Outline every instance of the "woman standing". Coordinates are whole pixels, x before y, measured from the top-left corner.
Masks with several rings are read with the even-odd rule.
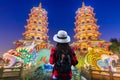
[[[67,33],[67,32],[63,30],[59,30],[61,31],[58,31],[58,33],[54,35],[53,39],[56,43],[57,41],[57,43],[56,47],[51,49],[50,59],[49,60],[50,64],[54,64],[54,67],[52,73],[52,80],[71,80],[72,78],[72,73],[71,68],[72,64],[74,67],[78,62],[76,56],[74,52],[74,49],[73,49],[69,46],[70,38]]]

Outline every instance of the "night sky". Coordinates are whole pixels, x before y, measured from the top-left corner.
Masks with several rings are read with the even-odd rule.
[[[75,12],[76,12],[79,7],[80,9],[83,0],[0,0],[0,52],[1,54],[8,51],[10,49],[15,48],[15,46],[13,44],[14,41],[18,40],[23,38],[22,33],[26,32],[24,26],[27,25],[26,19],[30,18],[29,17],[28,14],[29,14],[32,7],[36,7],[38,6],[40,2],[42,2],[42,6],[48,13],[48,22],[49,22],[48,26],[49,32],[48,31],[49,36],[49,40],[53,43],[52,36],[57,33],[57,31],[61,29],[66,30],[71,37],[72,41],[71,42],[75,41],[74,40],[73,36],[75,34],[73,30],[75,27],[74,23],[75,21]],[[94,9],[94,13],[96,13],[95,18],[98,19],[97,24],[98,25],[100,26],[99,31],[102,34],[100,38],[101,39],[108,41],[111,39],[109,38],[120,38],[120,0],[84,0],[86,6],[92,6]]]

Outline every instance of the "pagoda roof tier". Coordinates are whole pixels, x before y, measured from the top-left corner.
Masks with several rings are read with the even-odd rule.
[[[75,27],[78,28],[87,28],[92,27],[92,28],[96,27],[94,28],[99,28],[99,26],[97,24],[93,23],[84,23],[86,24],[81,24]]]
[[[27,31],[23,33],[23,35],[27,34],[31,34],[35,35],[38,34],[47,35],[45,32],[41,31]]]
[[[41,11],[37,10],[32,10],[30,14],[32,15],[33,14],[40,14],[44,16],[48,16],[46,15],[48,14]],[[32,13],[32,11],[33,11],[33,12]]]
[[[34,7],[31,9],[31,13],[42,13],[44,15],[48,14],[47,13],[47,11],[46,10],[42,8],[42,4],[40,3],[38,7]]]
[[[30,26],[34,26],[32,25],[37,26],[48,27],[48,23],[44,24],[38,23],[29,23],[24,27]]]
[[[89,17],[85,17],[81,19],[77,19],[75,23],[79,23],[83,24],[83,22],[86,23],[90,23],[90,21],[94,21],[96,24],[97,19],[93,18],[95,17],[91,17],[87,18]]]
[[[46,16],[44,16],[40,14],[29,14],[30,18],[40,19],[48,21],[48,17]]]
[[[32,21],[36,22],[47,23],[48,23],[47,20],[45,20],[38,18],[31,18],[27,19],[27,22],[31,22],[29,21],[34,22]]]
[[[28,25],[24,26],[25,28],[30,27],[34,27],[32,26],[38,27],[42,27],[46,28],[48,27],[42,24],[38,24],[30,23],[31,24],[26,24]]]
[[[78,16],[93,16],[94,18],[95,14],[94,12],[89,13],[91,12],[87,12],[85,13],[80,13],[75,15]]]
[[[80,25],[91,24],[95,24],[97,21],[97,19],[93,20],[87,20],[89,21],[85,20],[81,20],[81,22],[79,21],[74,22],[74,23],[76,27]]]
[[[75,36],[82,36],[95,35],[99,35],[101,34],[97,31],[96,31],[90,30],[92,31],[83,31],[77,32]]]
[[[93,9],[90,5],[89,7],[83,8],[78,8],[77,12],[76,10],[76,15],[86,13],[84,14],[88,13],[93,14],[94,12],[93,13]]]
[[[82,32],[76,33],[74,37],[76,38],[83,37],[87,37],[91,36],[98,37],[102,34],[97,31],[90,31],[88,32]]]
[[[84,15],[86,16],[77,16],[75,17],[77,21],[78,20],[82,20],[85,19],[83,20],[88,19],[93,19],[94,21],[95,17],[93,16],[88,16]]]
[[[42,32],[47,33],[48,31],[48,29],[46,28],[40,28],[42,27],[38,28],[40,27],[36,28],[32,27],[33,28],[29,27],[25,29],[27,30],[25,31],[37,32]]]
[[[76,33],[82,31],[96,31],[100,28],[98,26],[94,26],[90,25],[91,26],[80,26],[75,28],[74,30]]]
[[[41,24],[47,27],[48,26],[48,22],[39,20],[40,21],[34,20],[29,20],[27,21],[29,25],[30,23],[37,24]]]
[[[95,23],[86,23],[82,24],[78,24],[80,25],[74,27],[78,28],[77,27],[89,26],[94,27],[98,27],[99,29],[99,26]]]
[[[37,24],[41,24],[45,26],[48,26],[48,23],[49,22],[40,20],[38,21],[34,19],[35,20],[29,20],[28,18],[27,22],[28,24],[32,23]]]
[[[28,15],[30,16],[29,20],[31,18],[35,19],[39,19],[48,21],[48,17],[46,16],[34,15]]]
[[[48,34],[44,34],[34,33],[28,33],[24,34],[23,32],[23,37],[24,35],[25,39],[32,39],[37,40],[35,39],[42,40],[48,40],[49,36],[46,35]]]
[[[47,30],[49,29],[45,26],[37,25],[26,25],[25,28],[27,30],[34,30],[38,29],[38,31],[43,30]]]

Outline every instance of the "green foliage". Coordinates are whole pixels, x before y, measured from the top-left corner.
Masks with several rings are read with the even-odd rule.
[[[43,70],[41,66],[39,67],[34,71],[33,72],[34,74],[26,76],[26,80],[50,80],[50,77],[52,72],[51,71],[47,71]]]
[[[72,80],[80,80],[80,72],[77,68],[76,70],[73,70],[72,73]]]
[[[109,41],[113,44],[108,48],[114,52],[116,52],[120,54],[120,41],[115,38],[113,38]]]

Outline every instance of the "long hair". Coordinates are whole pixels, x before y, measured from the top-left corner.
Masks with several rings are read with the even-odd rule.
[[[56,48],[56,49],[57,52],[61,51],[65,53],[72,50],[71,49],[71,48],[68,43],[57,43]]]

